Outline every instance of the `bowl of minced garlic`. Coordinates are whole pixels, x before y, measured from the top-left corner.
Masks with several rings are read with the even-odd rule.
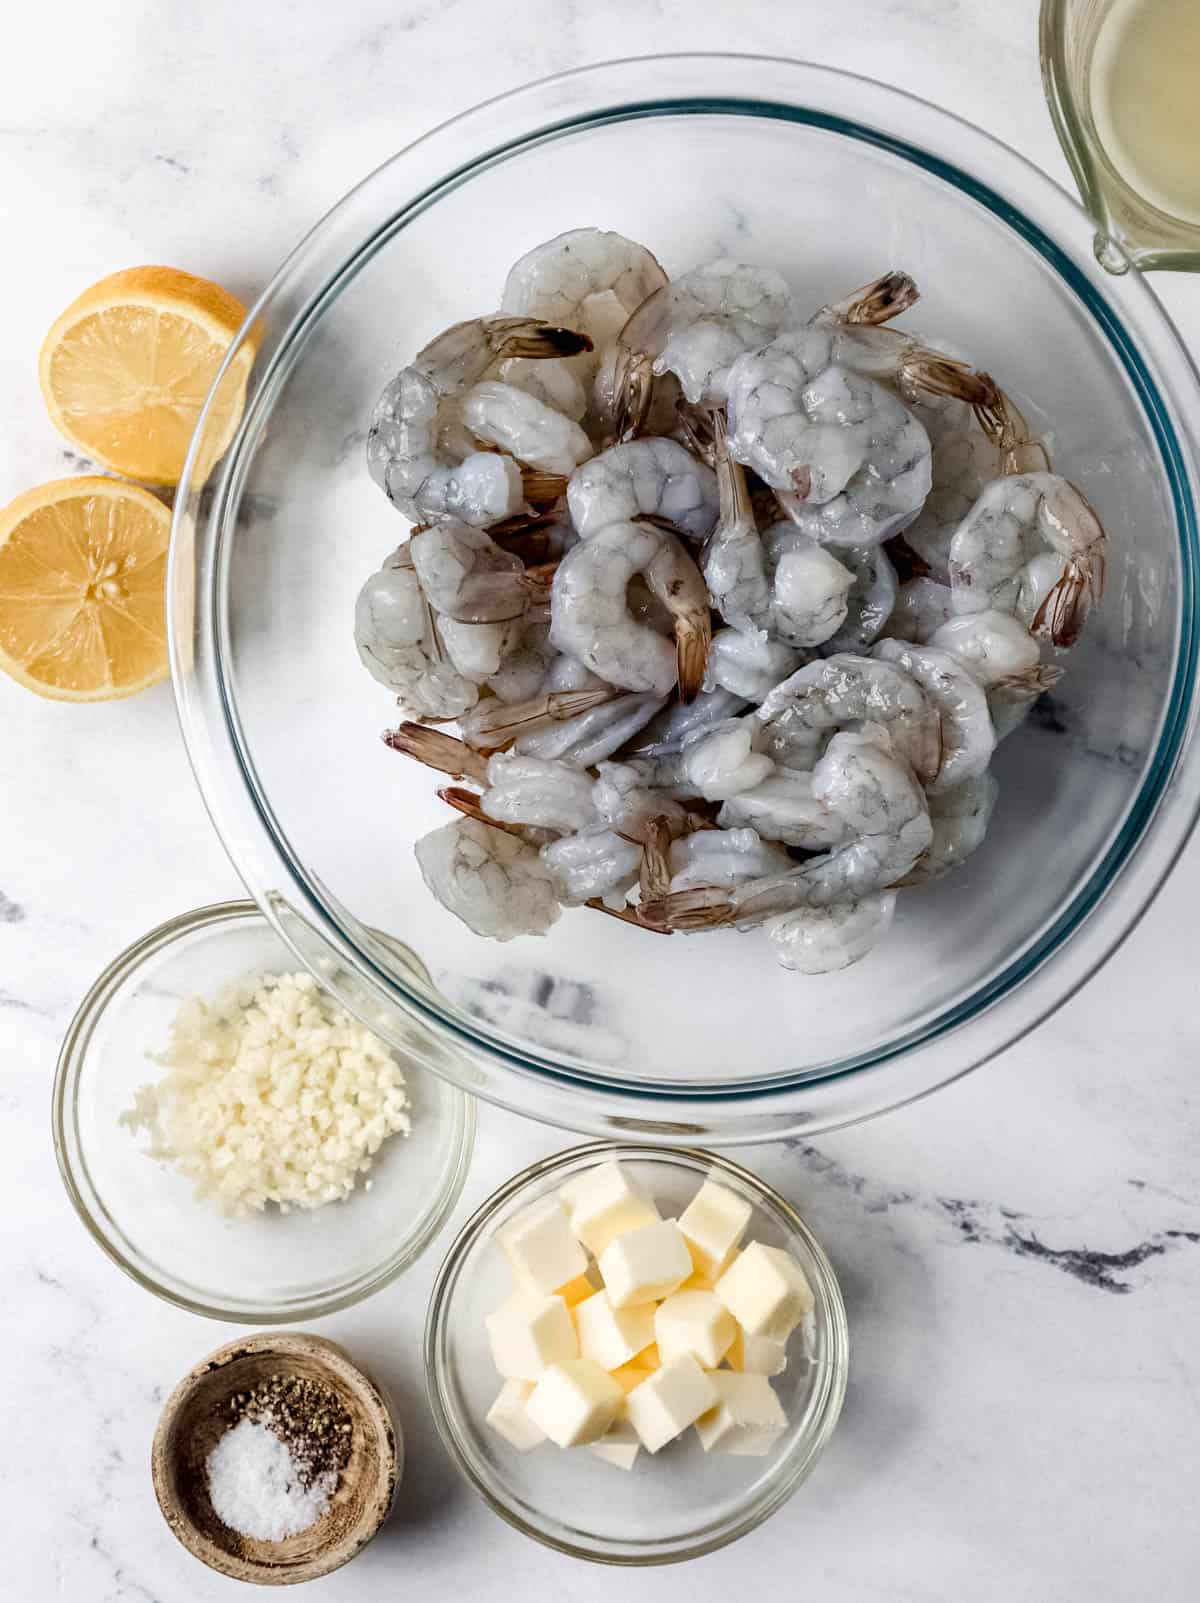
[[[180,1543],[209,1567],[236,1580],[266,1585],[293,1584],[325,1575],[347,1563],[371,1540],[388,1516],[402,1468],[402,1441],[380,1389],[336,1343],[305,1333],[270,1333],[241,1338],[217,1350],[195,1366],[167,1398],[151,1448],[153,1483],[161,1511]]]

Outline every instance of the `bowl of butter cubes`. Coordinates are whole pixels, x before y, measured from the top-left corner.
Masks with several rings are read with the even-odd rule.
[[[808,1476],[835,1427],[847,1384],[848,1336],[844,1302],[831,1264],[800,1216],[764,1182],[719,1154],[602,1141],[562,1153],[527,1168],[490,1197],[464,1226],[440,1269],[430,1304],[424,1347],[431,1402],[439,1431],[460,1471],[496,1512],[527,1535],[574,1556],[617,1564],[657,1564],[692,1558],[733,1541],[769,1517]]]

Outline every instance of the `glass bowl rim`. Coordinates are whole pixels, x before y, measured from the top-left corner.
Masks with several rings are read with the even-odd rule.
[[[403,1248],[341,1288],[284,1305],[250,1304],[230,1306],[215,1297],[203,1302],[161,1283],[120,1246],[102,1223],[106,1210],[93,1187],[75,1116],[78,1092],[94,1035],[113,999],[146,963],[185,937],[204,930],[258,922],[278,938],[274,924],[251,899],[238,899],[198,907],[166,919],[118,953],[91,984],[75,1011],[59,1050],[51,1098],[52,1135],[59,1174],[69,1199],[92,1239],[112,1262],[142,1288],[186,1311],[221,1321],[258,1325],[289,1324],[351,1307],[391,1283],[423,1254],[447,1221],[460,1196],[468,1175],[475,1142],[476,1110],[474,1099],[460,1087],[443,1081],[457,1114],[445,1180],[424,1221]]]
[[[1195,721],[1197,521],[1194,464],[1200,454],[1178,401],[1173,423],[1168,402],[1180,385],[1200,401],[1200,383],[1168,317],[1139,275],[1130,273],[1119,291],[1156,339],[1157,372],[1153,377],[1122,320],[1061,243],[994,187],[890,129],[812,110],[801,97],[804,84],[853,85],[894,118],[902,110],[965,147],[964,159],[987,156],[1017,172],[1046,204],[1086,225],[1086,214],[1060,186],[997,138],[905,91],[839,69],[766,56],[696,53],[612,60],[542,79],[476,105],[421,136],[350,191],[295,249],[252,310],[245,328],[258,321],[363,191],[425,147],[502,111],[522,120],[511,138],[444,173],[375,228],[292,319],[219,472],[216,495],[206,515],[196,514],[191,454],[177,502],[168,581],[173,679],[185,744],[212,819],[236,866],[267,913],[290,900],[375,997],[418,1016],[438,1035],[483,1057],[505,1080],[479,1086],[480,1094],[512,1109],[580,1129],[609,1133],[618,1112],[631,1111],[651,1134],[670,1131],[649,1114],[691,1108],[702,1121],[714,1107],[778,1123],[781,1097],[814,1098],[817,1090],[851,1078],[865,1087],[873,1072],[940,1047],[1020,997],[1033,1005],[1033,1016],[1007,1020],[991,1043],[978,1043],[966,1064],[943,1051],[933,1072],[911,1076],[919,1084],[860,1093],[873,1105],[813,1122],[798,1112],[789,1128],[831,1128],[912,1100],[993,1057],[1054,1011],[1113,953],[1152,900],[1195,823],[1199,799],[1164,841],[1162,800],[1185,757]],[[482,1032],[433,997],[413,991],[376,963],[347,926],[356,925],[294,853],[260,786],[243,737],[228,662],[227,614],[228,541],[218,519],[257,407],[336,289],[406,220],[492,161],[588,126],[685,111],[747,115],[826,127],[899,154],[985,206],[1033,248],[1087,309],[1142,402],[1171,495],[1180,556],[1180,640],[1159,743],[1113,837],[1083,884],[1026,944],[964,997],[913,1023],[900,1036],[838,1062],[736,1081],[663,1081],[653,1085],[556,1061]],[[630,100],[552,122],[530,122],[530,110],[561,87],[654,68],[684,69],[707,77],[768,67],[789,73],[794,101],[696,93],[648,101]],[[181,533],[193,517],[216,554],[194,628],[186,609]],[[198,689],[189,676],[193,635],[201,640],[212,682]],[[1063,985],[1050,985],[1048,970],[1065,968],[1068,949],[1074,970]],[[720,1136],[702,1123],[684,1133],[711,1139],[754,1139]],[[212,730],[204,729],[204,699],[217,704]],[[258,867],[266,853],[274,880],[268,885]],[[1094,916],[1104,901],[1107,928]],[[247,821],[256,839],[245,849]]]
[[[750,1532],[781,1508],[810,1475],[835,1431],[844,1401],[849,1371],[849,1326],[840,1283],[828,1255],[798,1211],[768,1182],[723,1154],[694,1147],[664,1147],[617,1139],[584,1143],[533,1162],[491,1193],[460,1228],[438,1269],[430,1295],[423,1339],[426,1389],[439,1437],[460,1474],[493,1512],[524,1535],[568,1556],[620,1567],[649,1567],[686,1561],[718,1550]],[[709,1173],[720,1171],[754,1193],[757,1205],[776,1216],[790,1238],[801,1241],[812,1262],[817,1300],[831,1352],[819,1378],[822,1389],[817,1412],[808,1433],[793,1445],[758,1496],[684,1546],[662,1551],[608,1552],[555,1537],[524,1518],[474,1467],[462,1450],[455,1427],[456,1415],[446,1402],[442,1342],[452,1294],[465,1258],[485,1233],[498,1210],[536,1183],[590,1156],[685,1166],[685,1159]]]

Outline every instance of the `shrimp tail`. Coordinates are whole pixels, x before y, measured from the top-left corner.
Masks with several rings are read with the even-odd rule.
[[[893,270],[854,291],[842,300],[825,308],[825,314],[834,320],[845,324],[878,326],[910,309],[920,297],[920,292],[915,282],[908,274]]]
[[[548,359],[574,356],[593,350],[593,341],[588,335],[569,329],[552,325],[535,318],[523,317],[496,319],[491,328],[498,358]]]
[[[442,787],[437,792],[438,796],[456,811],[489,827],[511,835],[531,845],[539,846],[554,838],[554,831],[528,826],[515,822],[493,818],[484,811],[479,793],[456,787]]]
[[[659,814],[649,819],[644,826],[641,863],[639,873],[639,887],[643,904],[669,895],[672,873],[669,858],[669,848],[672,835],[671,820]]]
[[[535,508],[552,506],[565,495],[568,481],[566,476],[531,468],[523,464],[519,464],[522,484],[522,492],[527,502]]]
[[[1026,420],[1010,397],[996,385],[993,395],[972,403],[976,418],[989,441],[1001,455],[1001,476],[1051,471],[1050,457],[1044,445],[1030,436]]]
[[[427,726],[412,722],[405,722],[396,729],[385,732],[382,738],[387,746],[428,766],[458,779],[468,779],[482,785],[487,783],[487,762],[483,756],[459,739]]]
[[[639,909],[640,920],[647,927],[669,931],[700,931],[728,925],[735,917],[735,908],[726,890],[715,885],[674,892],[642,903]]]
[[[1103,592],[1105,565],[1103,553],[1098,551],[1085,558],[1074,558],[1067,562],[1062,575],[1044,598],[1034,617],[1029,632],[1036,638],[1048,639],[1055,646],[1064,649],[1070,648],[1078,640],[1092,606],[1098,602]]]
[[[675,631],[679,697],[684,704],[692,703],[703,687],[711,640],[711,619],[707,609],[678,616],[675,622]]]
[[[617,442],[624,442],[637,437],[644,428],[652,400],[654,375],[651,359],[644,353],[622,348],[618,356],[615,390],[614,432]]]
[[[640,907],[612,908],[599,897],[588,899],[584,904],[587,908],[600,912],[641,929],[658,934],[669,935],[674,932],[669,928],[650,925],[643,919]]]
[[[501,749],[517,737],[578,716],[614,699],[619,693],[614,687],[606,686],[599,689],[545,693],[523,702],[506,703],[495,700],[481,704],[461,721],[467,741],[477,752],[489,752]]]

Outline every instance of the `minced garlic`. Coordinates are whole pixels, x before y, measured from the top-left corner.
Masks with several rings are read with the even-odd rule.
[[[274,1201],[284,1211],[294,1207],[313,1208],[349,1195],[388,1135],[410,1132],[409,1104],[399,1063],[384,1043],[332,1001],[307,973],[261,975],[207,1001],[197,998],[184,1002],[173,1024],[168,1051],[158,1060],[167,1071],[158,1084],[141,1087],[121,1123],[150,1132],[149,1156],[170,1160],[195,1183],[198,1196],[213,1199],[226,1213],[243,1214]]]

